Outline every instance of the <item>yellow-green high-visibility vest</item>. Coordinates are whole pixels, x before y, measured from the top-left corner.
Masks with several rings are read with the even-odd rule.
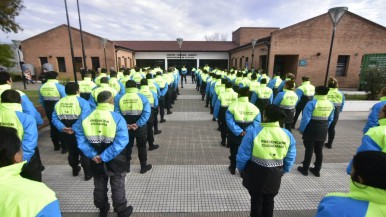
[[[141,73],[136,72],[133,76],[132,79],[133,80],[138,84],[140,84],[140,82],[143,78],[143,75],[142,77]]]
[[[312,115],[311,119],[314,120],[328,120],[329,117],[334,108],[334,106],[331,101],[328,100],[326,95],[320,96],[322,95],[315,95],[315,99],[317,100],[314,110],[312,113]]]
[[[105,73],[100,73],[100,74],[96,79],[95,77],[95,82],[99,87],[100,83],[100,79],[103,77],[107,77],[107,74]]]
[[[343,96],[337,88],[329,88],[329,91],[327,95],[327,99],[333,102],[334,106],[341,106],[343,101]]]
[[[113,88],[109,86],[109,85],[105,83],[101,83],[99,87],[93,90],[91,95],[92,95],[95,100],[96,100],[99,94],[100,93],[104,91],[109,91],[112,95],[112,97],[115,97],[117,95],[117,91]]]
[[[147,86],[141,85],[139,92],[140,93],[144,95],[148,100],[150,104],[151,107],[154,107],[154,102],[155,100],[153,95],[149,87],[150,86]]]
[[[84,80],[78,82],[79,86],[79,92],[82,93],[91,93],[92,91],[96,86],[96,84],[92,81],[90,77],[85,77]]]
[[[274,88],[278,88],[282,82],[282,78],[281,80],[280,76],[276,76],[273,78],[276,78],[274,86]]]
[[[256,89],[256,93],[259,99],[270,99],[271,96],[273,92],[272,89],[271,89],[265,84],[261,84],[261,86]]]
[[[131,80],[131,76],[130,75],[126,75],[119,81],[125,86],[127,81],[130,80]]]
[[[46,83],[42,85],[40,89],[40,93],[42,96],[44,101],[56,101],[60,100],[60,94],[56,86],[56,85],[58,82],[58,80],[54,79],[48,79]]]
[[[113,143],[115,137],[116,129],[116,124],[113,117],[111,113],[114,109],[114,105],[107,103],[99,103],[96,109],[86,118],[82,121],[82,125],[84,130],[85,136],[89,142],[89,143],[93,144],[106,143],[108,144]]]
[[[155,81],[159,86],[161,89],[165,88],[167,84],[167,83],[164,78],[160,75],[157,75],[155,79]]]
[[[311,85],[310,81],[305,81],[305,83],[304,81],[300,87],[297,87],[303,91],[303,95],[309,97],[313,97],[315,94],[315,87],[312,85]]]
[[[118,79],[115,77],[111,77],[109,81],[109,86],[115,89],[117,93],[118,92],[119,93],[121,89],[121,87],[119,83],[118,84]]]
[[[12,89],[11,85],[7,84],[3,84],[5,85],[0,85],[0,97],[1,95],[5,90]],[[16,90],[20,95],[21,97],[25,95],[22,91],[18,90]],[[0,104],[1,102],[1,97],[0,99]]]
[[[266,74],[262,74],[261,77],[261,79],[260,80],[265,78],[267,82],[267,84],[268,84],[270,80],[270,76],[269,78]]]
[[[139,95],[138,94],[139,90],[135,87],[136,88],[126,88],[126,93],[120,98],[119,103],[119,107],[122,114],[123,115],[141,115],[143,110],[143,104],[141,99]]]
[[[288,135],[282,130],[281,130],[278,122],[272,122],[270,123],[261,123],[262,130],[259,133],[254,139],[254,143],[252,152],[252,156],[251,160],[257,164],[264,167],[274,167],[283,166],[283,160],[287,154],[290,144],[290,139]]]
[[[284,89],[285,94],[284,92],[283,98],[280,104],[280,108],[287,109],[295,109],[296,104],[298,100],[298,96],[297,95],[294,91],[290,90]]]
[[[228,110],[233,114],[235,122],[239,124],[251,124],[254,120],[256,116],[260,113],[259,109],[248,101],[248,97],[239,97],[237,101],[229,106]]]
[[[153,91],[158,94],[158,90],[154,83],[155,82],[154,79],[147,79],[148,83],[148,87],[149,87],[151,91]]]
[[[251,82],[250,80],[249,87],[250,92],[256,92],[257,88],[261,85],[260,84],[257,80],[252,80]]]
[[[238,98],[238,94],[231,88],[226,88],[225,91],[220,94],[218,99],[220,100],[221,106],[222,107],[228,107],[235,102],[237,102]]]
[[[216,90],[215,89],[217,96],[217,97],[223,93],[224,91],[225,93],[225,84],[221,84],[221,86],[220,84]]]
[[[60,120],[74,120],[78,119],[81,113],[81,108],[79,102],[77,98],[77,95],[69,95],[59,100],[55,105],[55,109],[56,113]]]
[[[22,108],[21,104],[17,103],[1,103],[0,106],[0,126],[13,128],[17,130],[17,134],[20,140],[23,140],[24,130],[24,128],[20,121],[15,112],[16,111],[22,112]]]

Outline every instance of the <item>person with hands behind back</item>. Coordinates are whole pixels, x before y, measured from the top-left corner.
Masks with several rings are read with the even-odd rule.
[[[294,163],[296,156],[296,142],[292,134],[284,128],[280,128],[279,121],[286,118],[286,114],[276,105],[271,104],[266,107],[261,125],[253,128],[248,131],[242,141],[237,156],[237,167],[243,179],[243,185],[248,190],[251,197],[251,208],[250,217],[258,217],[262,216],[267,217],[273,216],[274,204],[274,197],[277,195],[280,188],[282,174],[289,172]]]

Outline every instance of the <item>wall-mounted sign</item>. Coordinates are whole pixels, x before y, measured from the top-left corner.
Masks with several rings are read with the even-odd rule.
[[[307,60],[305,59],[300,59],[299,62],[299,66],[306,66],[307,64]]]
[[[196,53],[181,53],[181,59],[196,59],[197,55]],[[166,53],[166,58],[169,59],[180,59],[180,53],[174,54],[176,53],[168,53],[167,55]]]

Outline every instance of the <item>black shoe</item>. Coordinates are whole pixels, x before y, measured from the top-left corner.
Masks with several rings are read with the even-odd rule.
[[[140,173],[142,174],[146,173],[146,172],[151,170],[152,169],[152,165],[151,164],[147,164],[147,165],[141,167]]]
[[[85,175],[84,180],[87,181],[91,180],[92,178],[93,177],[89,175]]]
[[[110,206],[105,207],[107,208],[101,208],[100,211],[100,217],[107,217],[108,215],[109,209],[110,211]]]
[[[308,170],[317,177],[320,177],[320,172],[318,171],[313,167],[312,167]]]
[[[180,93],[177,93],[177,95],[180,95]]]
[[[326,143],[325,144],[326,148],[331,149],[332,149],[332,144]]]
[[[159,148],[159,145],[153,144],[155,145],[149,146],[149,151],[151,151]]]
[[[60,150],[60,146],[54,146],[54,151],[59,151]]]
[[[212,118],[212,121],[216,121],[216,118]]]
[[[170,106],[170,108],[173,108],[173,106]],[[173,102],[172,104],[174,104]]]
[[[45,166],[42,165],[40,168],[42,172],[43,171],[45,170]]]
[[[167,114],[167,115],[172,114],[172,111],[168,111]]]
[[[156,130],[158,131],[154,131],[154,135],[161,134],[163,132],[160,130]]]
[[[221,141],[220,143],[223,147],[224,146],[226,145],[225,141]]]
[[[208,105],[205,105],[206,108],[208,108]]]
[[[182,86],[181,88],[183,88]]]
[[[298,166],[297,170],[305,176],[308,176],[308,171],[303,168],[302,166]]]
[[[228,168],[231,174],[234,175],[235,175],[235,168],[231,166],[228,167]]]
[[[163,123],[167,121],[165,119],[161,119],[160,122],[161,123]]]
[[[131,205],[127,207],[126,206],[125,210],[121,211],[123,212],[118,213],[118,217],[128,217],[132,214],[133,210],[133,207]]]
[[[72,169],[72,175],[74,176],[78,176],[81,169],[80,165],[79,167],[78,165],[77,167]]]
[[[61,153],[62,154],[66,154],[68,151],[68,149],[66,148],[62,148]]]

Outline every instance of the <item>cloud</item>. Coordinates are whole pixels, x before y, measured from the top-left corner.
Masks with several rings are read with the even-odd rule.
[[[384,14],[386,7],[384,0],[364,0],[346,1],[342,5],[342,1],[334,0],[304,0],[292,1],[278,0],[274,1],[254,0],[169,0],[158,1],[154,0],[137,0],[133,1],[115,0],[95,0],[91,1],[79,0],[83,30],[112,40],[175,40],[178,36],[188,40],[204,40],[205,35],[211,35],[216,32],[228,35],[230,41],[232,32],[241,27],[251,26],[258,27],[278,27],[283,28],[327,12],[329,8],[340,6],[347,6],[350,11],[385,26],[386,22]],[[0,34],[0,42],[7,42],[13,39],[22,40],[67,22],[63,1],[32,0],[24,0],[25,8],[16,20],[25,30],[17,34]],[[71,26],[79,28],[76,0],[67,0]]]

